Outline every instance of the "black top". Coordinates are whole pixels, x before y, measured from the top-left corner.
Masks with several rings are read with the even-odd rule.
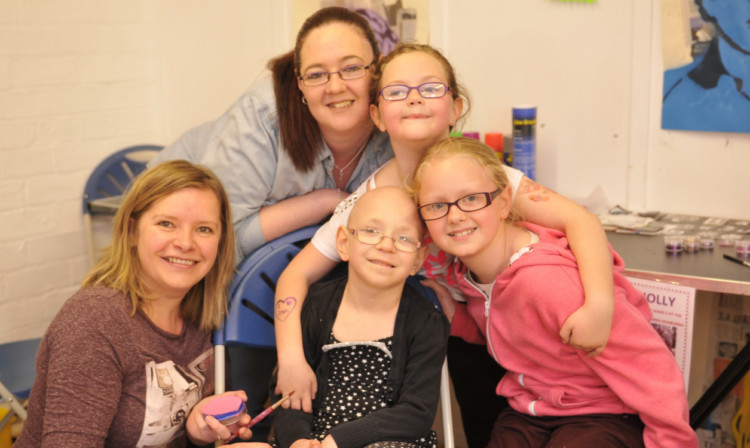
[[[404,441],[413,441],[429,431],[434,420],[439,399],[441,370],[445,357],[450,325],[445,316],[428,301],[406,285],[399,306],[392,338],[392,359],[386,385],[386,400],[388,405],[356,420],[339,424],[330,431],[339,448],[361,447],[376,442],[389,440]],[[316,373],[318,389],[313,405],[313,414],[278,408],[273,424],[276,438],[282,448],[286,448],[299,438],[311,438],[314,415],[328,392],[329,363],[328,354],[322,348],[329,340],[346,284],[346,278],[314,285],[303,306],[301,315],[304,350],[308,362]]]

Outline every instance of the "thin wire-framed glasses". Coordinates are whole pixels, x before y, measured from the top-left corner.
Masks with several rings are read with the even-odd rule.
[[[500,189],[494,190],[496,191],[479,193],[474,193],[464,196],[453,202],[439,202],[427,204],[419,207],[418,210],[420,217],[425,221],[437,220],[444,217],[449,213],[450,207],[454,205],[464,212],[472,212],[480,210],[489,206],[494,199],[499,195]]]
[[[386,235],[381,231],[373,228],[364,228],[356,229],[348,228],[348,230],[351,234],[355,235],[360,242],[370,245],[377,245],[385,238],[390,238],[393,242],[395,248],[400,251],[405,252],[414,252],[421,247],[421,242],[415,240],[403,235],[394,236]]]
[[[367,65],[358,64],[346,66],[337,71],[327,72],[322,71],[307,73],[299,77],[306,86],[314,86],[326,84],[329,80],[331,74],[338,74],[342,80],[351,80],[361,78],[365,76],[366,72],[374,63]]]
[[[417,90],[421,97],[426,99],[443,97],[451,89],[448,85],[438,82],[429,82],[416,86],[409,86],[397,84],[388,85],[381,89],[380,96],[387,101],[398,101],[405,100],[409,95],[412,90]]]

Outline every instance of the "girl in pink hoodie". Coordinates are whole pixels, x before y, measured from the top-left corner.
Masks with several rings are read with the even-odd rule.
[[[448,274],[459,286],[468,302],[446,312],[453,317],[453,334],[458,328],[467,341],[484,341],[490,353],[508,372],[497,385],[496,393],[507,397],[511,406],[497,417],[489,447],[538,447],[565,446],[689,448],[698,446],[697,437],[688,422],[688,403],[681,373],[669,349],[649,323],[651,313],[643,296],[621,274],[624,264],[618,255],[612,251],[615,298],[614,316],[608,345],[599,356],[593,357],[562,342],[558,333],[563,321],[584,303],[584,295],[577,264],[564,233],[527,223],[521,223],[511,210],[510,190],[502,166],[490,148],[473,139],[458,138],[442,141],[428,150],[415,172],[412,190],[418,200],[420,213],[434,242],[442,249],[457,257]]]

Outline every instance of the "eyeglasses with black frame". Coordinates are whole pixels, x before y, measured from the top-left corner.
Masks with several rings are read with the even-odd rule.
[[[383,241],[384,238],[390,238],[393,242],[395,248],[400,251],[409,253],[417,251],[421,246],[421,242],[415,240],[403,235],[394,236],[386,235],[381,230],[370,228],[362,228],[356,229],[348,228],[349,232],[357,237],[358,240],[363,243],[369,245],[376,245]]]
[[[429,82],[416,86],[409,86],[397,84],[388,85],[381,89],[380,96],[387,101],[398,101],[405,100],[409,95],[412,90],[417,90],[421,97],[426,99],[439,98],[444,97],[449,90],[450,92],[450,86],[439,82]]]
[[[453,202],[438,202],[428,204],[418,207],[418,211],[421,218],[425,221],[430,221],[439,219],[444,217],[449,213],[450,207],[455,205],[460,210],[466,212],[472,212],[480,210],[489,206],[494,199],[499,195],[501,189],[497,189],[491,192],[474,193],[464,196]]]
[[[305,86],[314,86],[326,84],[329,80],[331,74],[338,74],[342,80],[351,80],[364,77],[368,69],[373,66],[374,62],[367,65],[358,64],[345,66],[336,71],[328,72],[323,71],[307,73],[299,76]]]

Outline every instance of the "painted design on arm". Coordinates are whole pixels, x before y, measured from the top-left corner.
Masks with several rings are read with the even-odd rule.
[[[527,195],[530,200],[536,202],[544,202],[549,201],[553,193],[552,191],[530,179],[529,179],[521,183],[523,184],[519,188],[519,194],[523,195]]]
[[[286,319],[291,313],[295,308],[297,304],[296,298],[292,297],[288,297],[284,299],[280,299],[276,302],[275,309],[275,318],[280,321],[285,321]]]

